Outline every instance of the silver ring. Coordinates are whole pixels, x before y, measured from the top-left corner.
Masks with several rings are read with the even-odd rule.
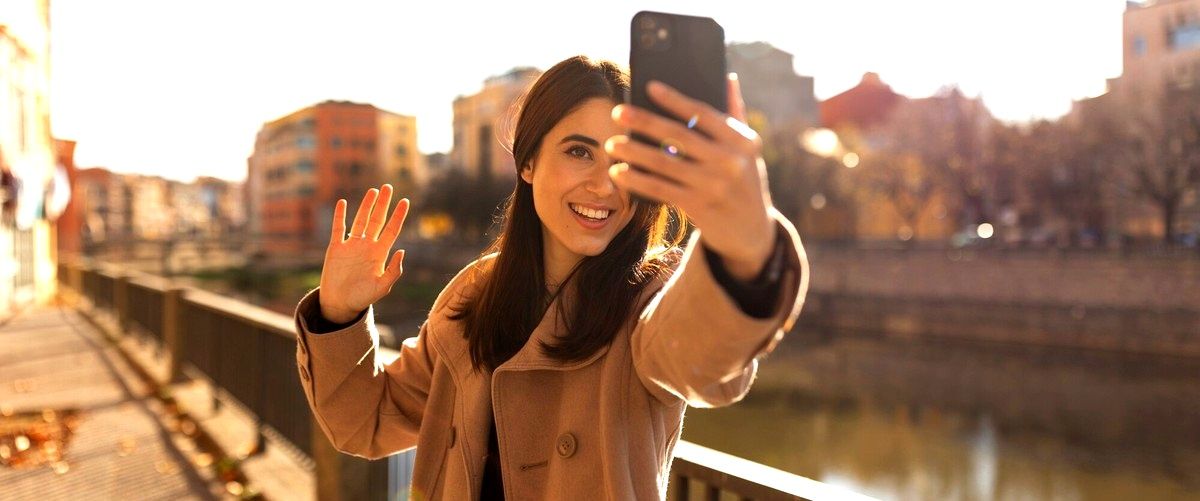
[[[678,160],[682,159],[684,155],[684,151],[681,144],[677,141],[671,138],[665,138],[661,141],[660,148],[664,154],[673,159]]]

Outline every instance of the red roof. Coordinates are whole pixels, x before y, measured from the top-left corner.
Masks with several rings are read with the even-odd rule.
[[[903,101],[904,97],[894,92],[887,84],[883,83],[878,74],[869,72],[865,74],[858,85],[820,103],[820,119],[823,127],[836,128],[851,125],[865,129],[883,122],[896,105]]]

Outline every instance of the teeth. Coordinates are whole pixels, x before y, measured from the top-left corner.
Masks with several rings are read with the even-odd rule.
[[[574,211],[589,218],[601,220],[606,219],[611,212],[607,210],[596,210],[582,207],[572,204],[571,207]]]

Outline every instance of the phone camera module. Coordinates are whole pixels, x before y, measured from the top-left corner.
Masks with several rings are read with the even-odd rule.
[[[643,47],[649,49],[654,47],[656,43],[656,40],[653,34],[649,33],[643,33],[640,38],[641,44]]]

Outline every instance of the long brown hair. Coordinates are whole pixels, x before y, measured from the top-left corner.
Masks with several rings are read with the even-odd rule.
[[[540,347],[549,357],[566,362],[584,360],[609,343],[630,319],[640,292],[656,277],[667,278],[676,259],[688,225],[686,215],[672,206],[644,201],[637,204],[631,219],[598,256],[586,256],[574,267],[553,294],[560,294],[569,286],[588,295],[567,306],[558,301],[559,315],[565,321],[566,333],[553,344],[542,342]],[[505,200],[501,230],[495,240],[481,253],[481,257],[499,251],[485,280],[478,280],[484,268],[476,267],[477,293],[465,298],[449,318],[463,321],[474,368],[491,371],[520,351],[554,299],[545,285],[542,224],[535,210],[532,187],[518,175],[513,193]],[[548,69],[526,92],[515,109],[519,115],[512,141],[512,152],[518,172],[536,157],[546,133],[585,100],[598,97],[620,103],[629,87],[629,77],[616,64],[575,55]]]

